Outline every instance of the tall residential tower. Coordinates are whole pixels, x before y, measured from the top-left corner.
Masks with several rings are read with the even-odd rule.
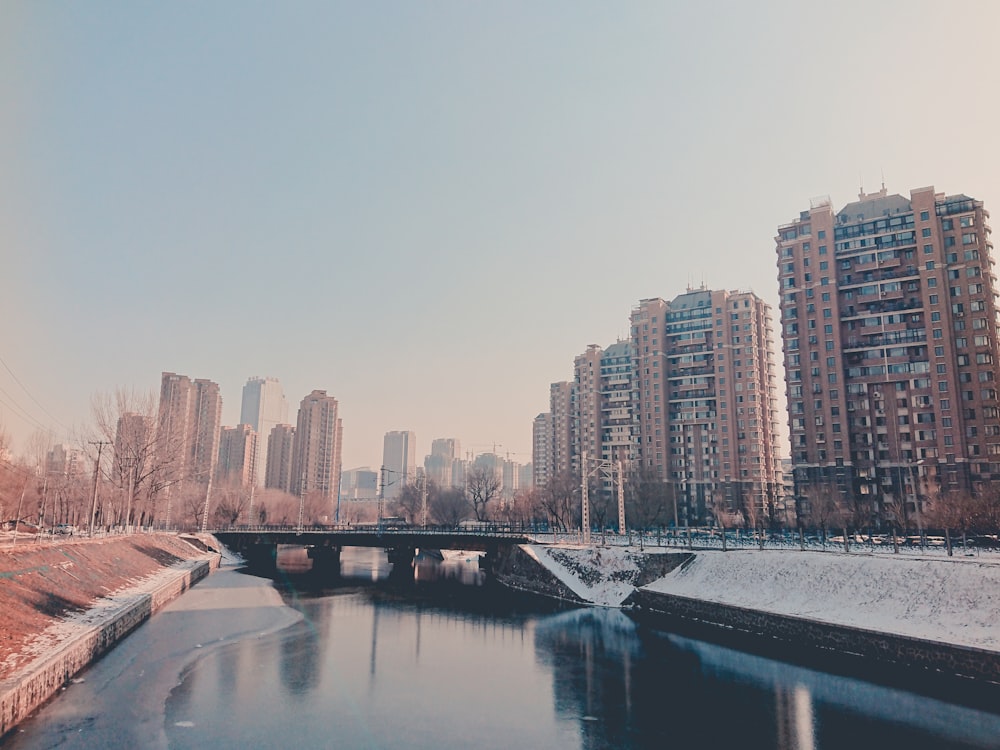
[[[908,198],[883,189],[834,211],[829,199],[817,200],[793,222],[779,227],[776,238],[793,471],[797,498],[808,506],[811,497],[830,485],[855,511],[878,519],[894,506],[918,512],[930,491],[971,491],[1000,478],[1000,415],[996,379],[998,353],[996,288],[987,211],[981,202],[964,195],[948,196],[929,187],[912,190]]]

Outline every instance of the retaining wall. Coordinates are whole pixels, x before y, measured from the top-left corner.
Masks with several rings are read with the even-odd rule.
[[[102,622],[91,626],[82,626],[79,634],[54,648],[52,652],[40,658],[13,677],[0,683],[0,737],[2,737],[61,688],[78,672],[105,653],[116,643],[157,611],[205,577],[219,565],[220,555],[214,554],[203,559],[182,564],[177,567],[175,576],[151,590],[129,596],[127,602],[109,612]]]
[[[630,614],[653,625],[673,626],[678,625],[696,626],[702,636],[723,636],[723,640],[733,640],[732,636],[740,634],[782,644],[781,648],[799,647],[852,656],[905,667],[911,667],[1000,684],[1000,653],[979,649],[831,624],[646,590],[637,590],[624,604],[632,607]],[[746,639],[741,639],[741,645],[746,645]]]

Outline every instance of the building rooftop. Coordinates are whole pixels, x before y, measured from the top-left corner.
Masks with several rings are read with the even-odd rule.
[[[846,204],[837,214],[837,220],[839,224],[854,223],[908,212],[912,210],[909,199],[898,194],[888,195],[884,188],[877,193],[869,194],[861,194],[858,201]]]

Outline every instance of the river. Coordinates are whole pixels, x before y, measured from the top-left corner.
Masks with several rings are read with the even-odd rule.
[[[1000,715],[861,681],[802,668],[638,626],[618,610],[554,608],[509,597],[485,585],[473,559],[419,562],[415,585],[401,588],[385,581],[389,568],[383,553],[361,549],[344,551],[341,582],[322,589],[300,572],[307,564],[301,551],[283,550],[278,585],[286,602],[298,615],[289,626],[270,608],[264,621],[252,610],[231,609],[230,617],[242,618],[241,635],[221,636],[216,644],[202,643],[170,660],[176,677],[150,727],[130,734],[122,703],[141,702],[141,687],[115,684],[124,673],[139,674],[151,645],[141,639],[162,620],[160,614],[82,676],[83,680],[29,721],[9,741],[11,748],[64,747],[272,748],[289,747],[455,750],[679,748],[730,747],[810,750],[821,748],[984,748],[1000,746]],[[182,621],[184,609],[174,613],[169,632],[174,633]],[[120,715],[101,730],[103,712]],[[235,580],[261,581],[232,571]]]

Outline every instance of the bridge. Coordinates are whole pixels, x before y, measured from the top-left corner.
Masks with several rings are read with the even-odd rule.
[[[502,548],[533,542],[530,532],[503,525],[484,524],[468,528],[427,528],[373,524],[355,526],[317,527],[273,526],[242,526],[208,531],[229,549],[242,555],[250,567],[261,572],[272,572],[276,565],[277,545],[297,545],[307,547],[309,556],[313,561],[313,570],[318,573],[336,575],[340,568],[340,553],[343,547],[372,547],[386,550],[395,575],[409,570],[417,549],[447,549],[474,550],[486,552],[483,563],[490,566],[498,557]]]

